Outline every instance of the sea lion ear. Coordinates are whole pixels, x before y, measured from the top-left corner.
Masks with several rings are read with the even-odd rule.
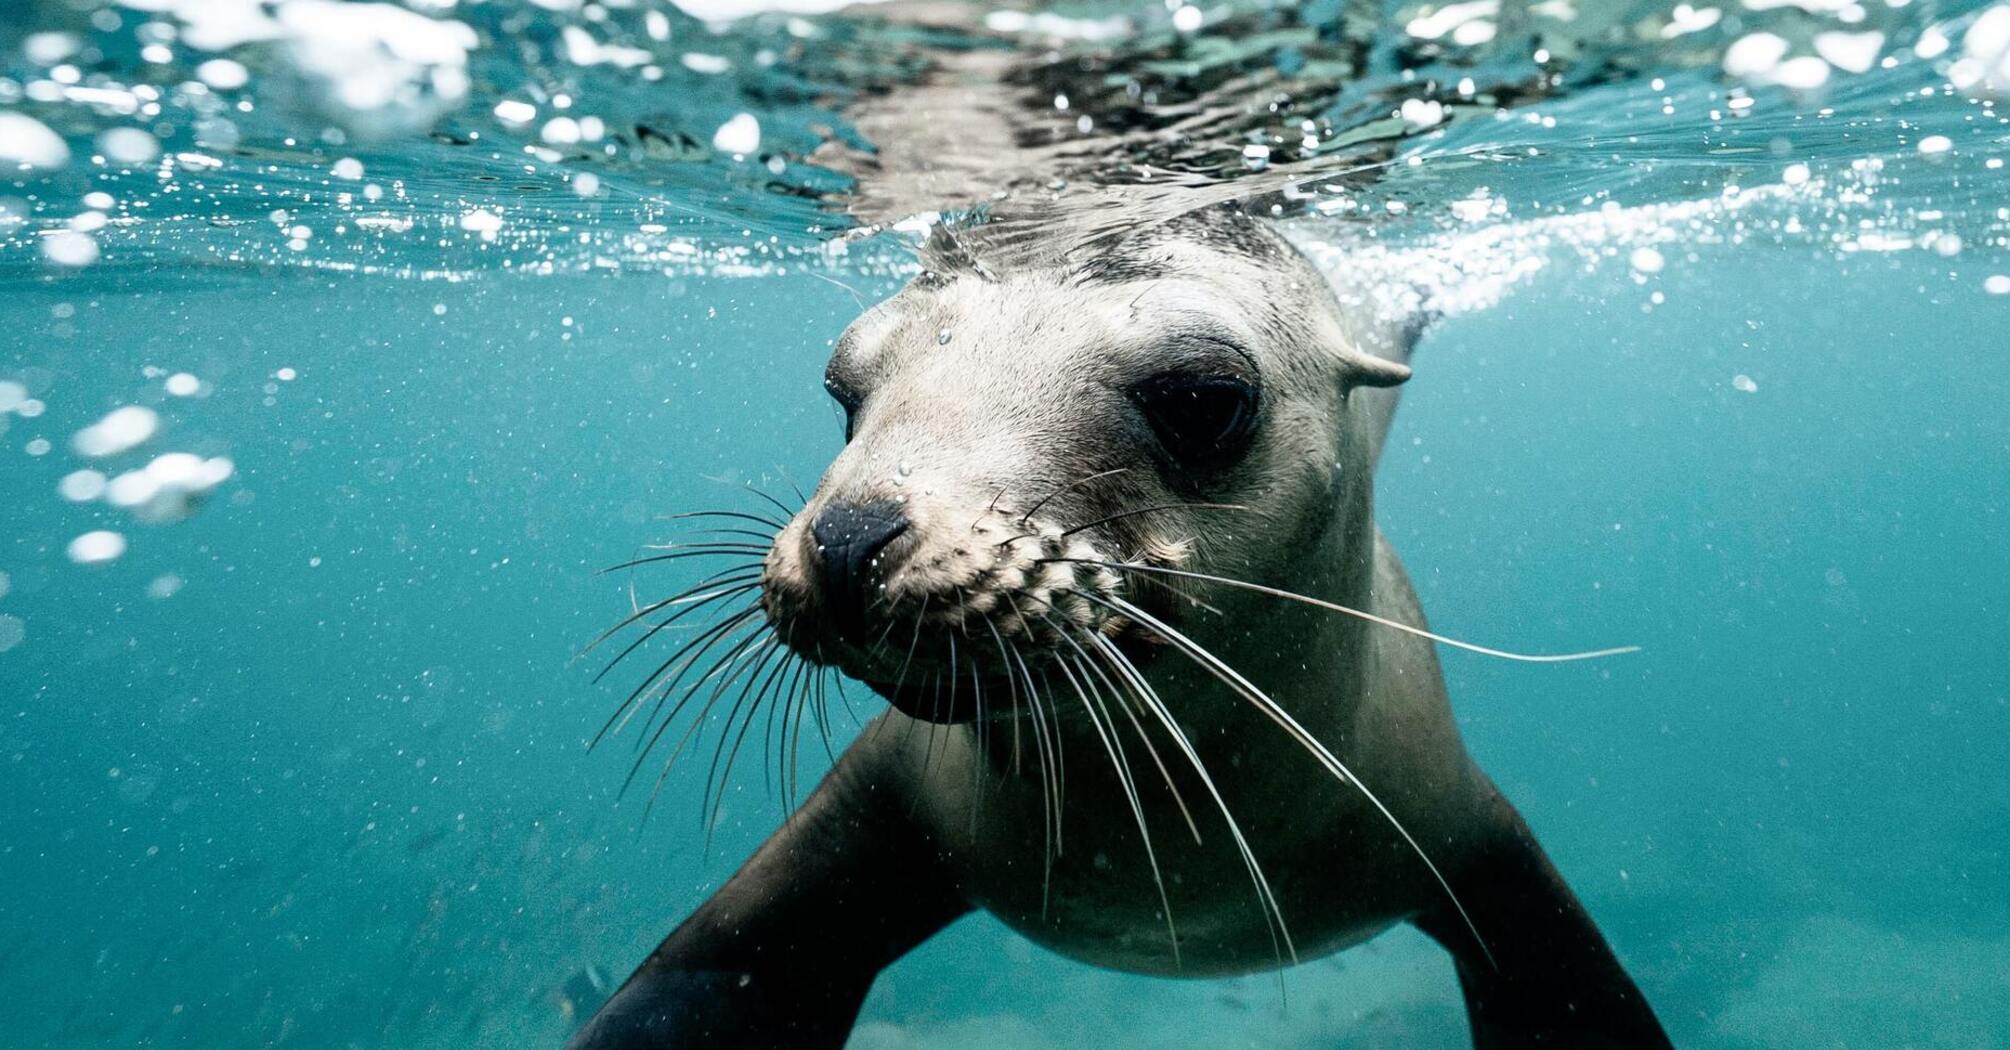
[[[1348,385],[1381,388],[1395,387],[1411,379],[1412,370],[1408,365],[1376,356],[1358,353],[1345,354],[1347,373],[1345,379]]]
[[[1348,386],[1398,386],[1409,381],[1409,366],[1398,360],[1391,360],[1348,348],[1341,353],[1341,381]]]

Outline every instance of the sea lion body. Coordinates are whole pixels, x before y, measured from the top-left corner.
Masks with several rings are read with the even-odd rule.
[[[1422,626],[1422,613],[1398,558],[1373,524],[1372,472],[1406,368],[1408,333],[1349,316],[1325,278],[1269,228],[1230,212],[1190,216],[1090,253],[1000,271],[948,244],[921,279],[853,324],[839,343],[826,381],[849,412],[849,442],[803,510],[781,529],[763,563],[761,610],[777,636],[804,658],[837,665],[891,700],[796,817],[644,964],[574,1044],[581,1047],[723,1045],[839,1046],[876,971],[958,915],[982,907],[1041,945],[1084,962],[1140,973],[1191,976],[1256,972],[1338,950],[1409,920],[1445,944],[1458,961],[1478,1045],[1666,1045],[1650,1010],[1519,819],[1460,744],[1430,641],[1365,619],[1204,581],[1215,576],[1317,597],[1393,623]]]

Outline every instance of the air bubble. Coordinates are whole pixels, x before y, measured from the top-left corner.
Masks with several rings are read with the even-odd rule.
[[[108,530],[94,530],[77,536],[67,545],[67,555],[74,563],[87,565],[106,563],[121,557],[127,548],[127,541],[120,533]]]

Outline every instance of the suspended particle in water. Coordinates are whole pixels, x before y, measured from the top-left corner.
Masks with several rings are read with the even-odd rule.
[[[1755,393],[1758,389],[1757,383],[1749,376],[1741,373],[1734,376],[1732,380],[1732,386],[1740,392],[1749,393]]]
[[[156,600],[163,600],[173,597],[181,590],[185,582],[179,575],[172,573],[166,573],[157,577],[149,583],[146,593],[149,598]]]
[[[120,533],[108,530],[94,530],[77,536],[67,545],[67,555],[75,563],[82,565],[103,564],[119,558],[127,549],[127,541]]]
[[[40,399],[29,398],[20,402],[14,409],[15,413],[22,418],[35,418],[41,416],[46,409],[46,404]]]
[[[105,457],[125,452],[151,439],[159,428],[159,417],[153,410],[142,406],[124,406],[109,413],[98,422],[80,430],[72,437],[72,446],[79,454],[90,457]]]
[[[1948,153],[1952,149],[1953,143],[1948,136],[1936,134],[1924,137],[1917,143],[1917,151],[1924,156],[1933,157]]]
[[[6,614],[0,614],[0,654],[12,649],[25,639],[25,624],[20,618]]]
[[[45,455],[51,450],[52,446],[48,439],[39,437],[30,440],[24,447],[24,451],[31,457],[37,457]]]
[[[1179,7],[1173,14],[1172,20],[1175,30],[1181,33],[1192,33],[1201,29],[1205,22],[1205,14],[1198,6],[1188,5]]]
[[[283,382],[290,382],[297,378],[297,371],[291,367],[283,367],[275,371],[274,377]]]
[[[1808,165],[1801,163],[1797,163],[1786,166],[1782,174],[1782,180],[1785,185],[1792,187],[1802,186],[1809,181],[1810,169]]]
[[[536,108],[529,103],[518,100],[505,100],[494,107],[494,115],[505,124],[520,125],[527,124],[536,117]]]
[[[1632,269],[1642,274],[1653,274],[1661,271],[1665,263],[1663,255],[1653,247],[1643,246],[1633,250],[1629,257],[1629,263]]]
[[[590,172],[582,172],[573,176],[571,182],[574,192],[581,197],[594,197],[600,190],[600,180],[598,176]]]
[[[1994,274],[1987,277],[1983,282],[1983,287],[1985,292],[1992,295],[2010,295],[2010,275],[2002,274]]]
[[[360,180],[364,174],[364,167],[360,160],[352,157],[345,157],[336,161],[331,170],[331,174],[338,178],[349,180]]]
[[[8,380],[0,380],[0,414],[11,412],[27,400],[27,388],[19,382]]]

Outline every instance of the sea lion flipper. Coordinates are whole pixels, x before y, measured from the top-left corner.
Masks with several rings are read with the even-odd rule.
[[[1672,1046],[1648,1003],[1590,917],[1512,807],[1496,794],[1494,826],[1488,840],[1459,865],[1451,880],[1473,921],[1470,927],[1449,907],[1419,917],[1415,924],[1454,955],[1476,1050],[1548,1046],[1626,1050],[1664,1048]],[[1473,927],[1486,942],[1484,951],[1474,942]]]
[[[970,909],[944,871],[936,847],[917,832],[892,790],[858,784],[854,749],[790,819],[737,873],[664,941],[568,1044],[568,1050],[667,1050],[688,1047],[842,1048],[866,994],[880,969]]]

